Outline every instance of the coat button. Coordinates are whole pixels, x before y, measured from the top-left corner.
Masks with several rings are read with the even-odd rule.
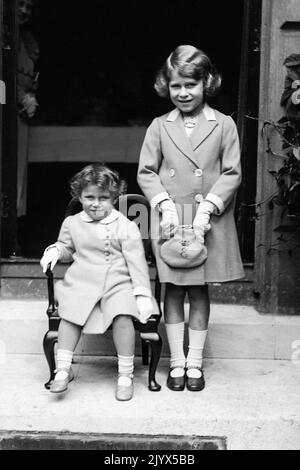
[[[195,196],[195,200],[197,203],[201,203],[202,202],[204,198],[203,198],[202,194],[196,194]]]
[[[203,173],[202,169],[196,169],[195,168],[194,173],[196,177],[200,177],[204,174]]]
[[[169,173],[170,177],[174,177],[175,175],[175,170],[174,169],[170,169]]]

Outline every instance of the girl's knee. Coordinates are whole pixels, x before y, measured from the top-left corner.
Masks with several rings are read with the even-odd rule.
[[[171,295],[172,297],[179,298],[184,298],[186,293],[186,286],[178,286],[173,284],[167,283],[166,286],[166,295]]]
[[[119,315],[114,319],[113,323],[113,327],[124,328],[124,329],[130,327],[133,323],[133,321],[131,317],[127,315]]]
[[[81,332],[82,328],[82,326],[76,324],[63,319],[61,319],[60,322],[59,327],[59,331],[76,331]]]
[[[190,301],[196,300],[194,301],[204,300],[208,301],[209,299],[208,286],[206,285],[201,285],[197,286],[189,286],[187,290]]]

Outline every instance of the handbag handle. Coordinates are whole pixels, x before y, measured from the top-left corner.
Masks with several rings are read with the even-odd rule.
[[[193,229],[193,225],[178,225],[178,228],[189,229]]]

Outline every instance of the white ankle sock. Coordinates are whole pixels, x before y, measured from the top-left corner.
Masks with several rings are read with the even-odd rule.
[[[188,354],[187,358],[186,365],[188,369],[187,374],[188,377],[201,377],[201,373],[199,371],[197,372],[193,369],[202,368],[203,356],[203,351],[208,331],[208,330],[201,331],[189,329],[189,339]]]
[[[185,365],[185,358],[183,346],[184,342],[184,330],[185,322],[174,324],[165,324],[168,341],[170,352],[170,367],[175,368],[184,369]],[[180,376],[184,374],[184,371],[180,373],[178,372],[179,375],[177,375],[177,371],[175,376]]]
[[[185,369],[182,367],[178,367],[171,370],[173,371],[170,372],[170,376],[173,378],[183,377],[185,373]]]
[[[70,369],[72,363],[73,355],[73,351],[64,350],[62,349],[58,349],[57,352],[57,358],[56,356],[57,364],[57,369]],[[55,376],[56,381],[57,380],[63,380],[68,376],[68,372],[66,371],[59,371]]]
[[[126,386],[130,386],[133,378],[134,366],[134,355],[132,356],[126,356],[118,355],[118,374],[119,372],[118,384],[121,385]]]

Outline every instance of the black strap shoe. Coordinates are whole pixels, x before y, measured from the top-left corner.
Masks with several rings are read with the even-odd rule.
[[[182,374],[184,375],[177,377],[172,377],[171,374],[172,370],[174,370],[174,368],[173,368],[169,370],[169,372],[167,380],[167,386],[170,390],[175,391],[183,391],[185,387],[185,373]]]
[[[205,382],[204,375],[202,369],[198,369],[200,370],[202,374],[201,377],[197,378],[194,378],[186,376],[186,385],[188,390],[191,391],[200,391],[204,389],[205,387]]]

